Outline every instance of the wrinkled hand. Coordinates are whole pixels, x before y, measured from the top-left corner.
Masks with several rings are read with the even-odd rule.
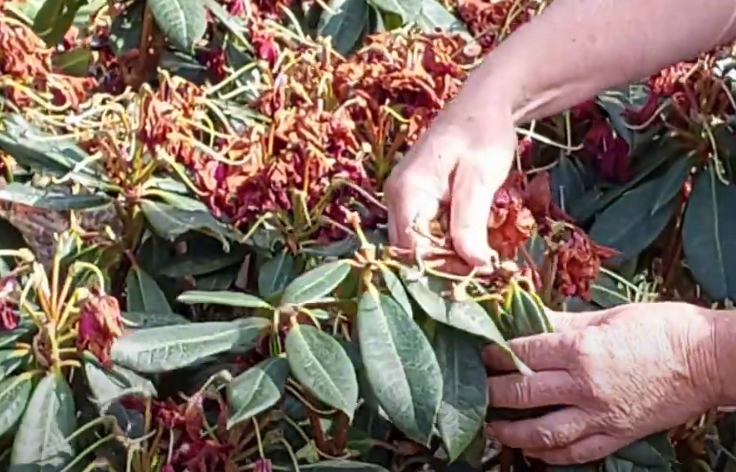
[[[523,449],[526,454],[552,464],[582,463],[602,458],[640,438],[684,423],[717,404],[723,388],[717,373],[714,334],[714,312],[679,303],[629,304],[597,313],[555,313],[551,315],[556,332],[512,340],[511,347],[536,373],[530,376],[511,374],[488,378],[490,406],[520,409],[557,405],[568,406],[535,419],[515,421],[500,421],[489,424],[487,432],[506,446]],[[497,347],[491,346],[484,353],[484,361],[492,370],[513,371],[513,365]]]
[[[414,249],[427,242],[420,234],[429,234],[429,221],[436,217],[441,204],[450,204],[450,236],[455,250],[470,266],[483,267],[490,263],[494,254],[487,242],[487,223],[494,195],[507,177],[516,151],[517,140],[510,114],[500,114],[498,119],[490,120],[475,131],[477,124],[466,123],[443,112],[433,125],[412,148],[391,173],[384,187],[389,213],[389,236],[392,244],[403,248]]]

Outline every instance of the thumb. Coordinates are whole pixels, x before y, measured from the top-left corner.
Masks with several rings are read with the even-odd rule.
[[[460,256],[471,266],[485,266],[491,262],[493,252],[488,243],[487,224],[495,193],[507,178],[513,157],[513,148],[509,149],[499,149],[495,152],[491,151],[482,155],[475,154],[460,159],[456,168],[452,185],[451,199],[450,230],[453,246]]]

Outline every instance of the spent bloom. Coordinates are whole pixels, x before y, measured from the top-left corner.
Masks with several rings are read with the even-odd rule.
[[[117,299],[109,295],[99,294],[92,294],[83,300],[80,310],[80,317],[77,341],[77,350],[87,350],[93,353],[103,365],[109,366],[111,362],[110,355],[110,350],[115,340],[123,334],[124,327],[119,305]]]

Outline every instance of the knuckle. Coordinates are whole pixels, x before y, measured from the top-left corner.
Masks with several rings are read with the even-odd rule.
[[[559,441],[560,439],[558,434],[546,428],[538,428],[533,432],[532,439],[533,443],[538,446],[542,448],[555,448],[561,445]]]

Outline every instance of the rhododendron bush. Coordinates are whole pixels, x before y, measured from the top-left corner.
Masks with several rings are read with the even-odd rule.
[[[732,51],[726,47],[664,70],[645,81],[605,93],[562,114],[521,127],[515,168],[496,196],[488,220],[488,241],[499,257],[491,268],[475,271],[456,254],[448,235],[449,209],[442,209],[425,235],[433,245],[420,254],[389,244],[382,187],[388,175],[488,52],[548,5],[526,0],[313,0],[94,0],[0,0],[0,137],[1,201],[9,210],[64,219],[69,223],[45,245],[34,244],[39,235],[17,229],[9,218],[0,224],[0,468],[12,471],[216,472],[308,470],[390,471],[467,469],[542,470],[548,466],[485,438],[483,425],[492,418],[521,419],[543,412],[489,409],[481,350],[490,342],[504,347],[522,373],[534,375],[506,346],[509,339],[552,330],[544,309],[578,311],[606,308],[631,301],[680,300],[729,308],[736,294],[734,157]],[[614,471],[732,470],[736,443],[734,417],[713,411],[677,429],[645,438],[598,463],[565,468]]]

